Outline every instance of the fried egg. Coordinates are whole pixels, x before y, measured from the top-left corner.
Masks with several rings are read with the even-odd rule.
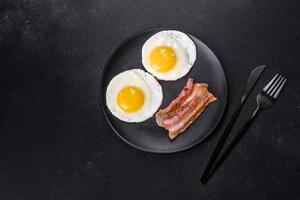
[[[122,72],[114,77],[110,82],[107,88],[106,93],[106,102],[107,106],[113,115],[119,119],[126,122],[141,122],[146,120],[152,117],[161,105],[163,97],[162,88],[158,81],[150,74],[140,69],[133,69]]]
[[[147,71],[157,78],[161,80],[176,80],[186,75],[190,70],[195,62],[197,53],[195,44],[189,36],[182,32],[173,30],[165,30],[157,33],[148,39],[144,44],[142,48],[142,61],[143,65]]]

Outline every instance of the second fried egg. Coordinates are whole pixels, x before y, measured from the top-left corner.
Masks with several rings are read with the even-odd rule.
[[[189,72],[193,65],[196,59],[196,46],[189,36],[182,32],[173,30],[165,30],[157,33],[148,39],[145,43],[142,48],[142,63],[146,70],[157,78],[161,80],[176,80],[184,76]]]

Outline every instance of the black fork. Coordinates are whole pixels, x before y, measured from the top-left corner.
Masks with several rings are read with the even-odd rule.
[[[276,74],[273,78],[262,90],[257,96],[256,99],[257,103],[257,107],[251,116],[233,139],[224,152],[216,162],[215,164],[207,176],[203,177],[201,180],[204,185],[214,173],[221,165],[225,159],[229,154],[245,133],[246,131],[257,116],[262,110],[270,108],[274,103],[278,97],[287,79],[282,76],[278,74]]]

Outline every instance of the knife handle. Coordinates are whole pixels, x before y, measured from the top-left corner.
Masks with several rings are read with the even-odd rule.
[[[215,162],[215,164],[212,168],[206,175],[201,181],[205,184],[208,180],[215,172],[221,165],[224,161],[229,155],[233,149],[237,144],[246,132],[252,123],[256,118],[261,110],[258,106],[252,115],[238,132],[236,136],[234,137],[232,141],[221,155],[219,159]]]
[[[234,112],[222,135],[221,136],[207,164],[203,174],[201,178],[201,182],[203,182],[209,174],[210,170],[215,162],[227,139],[229,135],[231,129],[242,107],[243,106],[246,99],[246,97],[244,94],[240,102],[237,107],[236,107]]]

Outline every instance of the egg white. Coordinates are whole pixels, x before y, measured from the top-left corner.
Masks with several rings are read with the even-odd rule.
[[[141,122],[146,120],[152,117],[158,109],[162,103],[163,95],[162,88],[158,81],[150,74],[140,69],[133,69],[122,72],[114,77],[110,82],[107,88],[106,93],[106,102],[107,106],[113,115],[119,119],[126,122]],[[117,101],[117,96],[120,90],[127,86],[135,86],[139,88],[143,91],[144,95],[144,103],[142,107],[138,111],[130,113],[129,112],[125,112],[118,106]]]
[[[191,39],[191,38],[184,33],[179,31],[171,30],[162,31],[157,33],[149,38],[144,44],[142,48],[142,62],[145,69],[154,76],[161,80],[176,80],[183,77],[189,72],[193,65],[196,59],[197,54],[196,47],[195,43]],[[176,65],[170,71],[161,73],[152,68],[149,62],[148,57],[152,50],[160,46],[167,46],[173,49],[176,55]]]

